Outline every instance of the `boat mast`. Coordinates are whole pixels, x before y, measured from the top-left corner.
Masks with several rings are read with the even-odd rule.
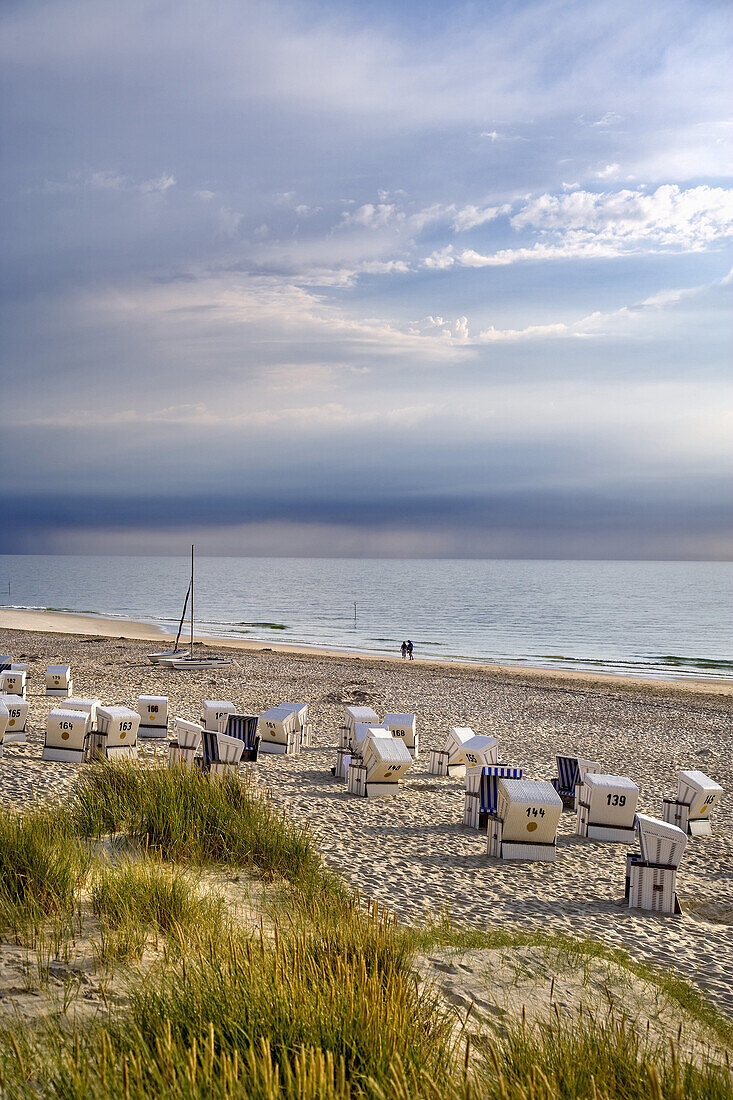
[[[190,548],[190,656],[194,657],[194,547]]]

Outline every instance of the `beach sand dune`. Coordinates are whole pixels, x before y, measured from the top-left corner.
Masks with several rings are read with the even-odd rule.
[[[733,1012],[733,701],[730,685],[682,685],[495,671],[462,666],[434,666],[349,657],[275,652],[265,649],[235,653],[231,668],[184,673],[153,668],[144,660],[148,645],[137,640],[0,630],[0,648],[29,663],[29,744],[7,746],[0,764],[0,789],[5,803],[27,804],[36,798],[63,798],[78,774],[78,767],[41,761],[45,716],[59,701],[43,696],[43,671],[50,662],[72,663],[75,693],[132,706],[140,693],[169,695],[171,714],[197,719],[203,698],[231,698],[242,712],[257,713],[284,699],[309,702],[315,746],[298,757],[263,757],[254,774],[295,817],[308,820],[326,859],[354,886],[410,921],[448,909],[454,921],[588,936],[624,947],[637,959],[675,968],[706,990],[719,1005]],[[427,751],[441,744],[450,725],[467,725],[500,738],[500,762],[524,767],[527,777],[551,778],[556,752],[577,753],[598,760],[607,772],[631,777],[641,789],[639,810],[659,816],[662,796],[675,793],[678,768],[700,768],[722,784],[726,792],[714,820],[714,836],[689,842],[678,880],[683,917],[659,917],[628,910],[623,898],[626,846],[589,843],[573,836],[574,816],[563,815],[556,864],[500,862],[487,857],[485,835],[462,827],[463,781],[435,778],[426,773]],[[368,703],[378,711],[417,712],[422,755],[394,800],[355,799],[331,774],[343,703]]]

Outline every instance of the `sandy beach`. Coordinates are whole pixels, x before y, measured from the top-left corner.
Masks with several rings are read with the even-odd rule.
[[[309,702],[315,746],[298,757],[264,757],[255,770],[257,777],[292,814],[309,821],[327,861],[360,890],[411,921],[447,908],[456,921],[476,925],[501,924],[588,936],[627,948],[634,958],[674,968],[703,987],[720,1006],[733,1011],[733,696],[730,684],[712,681],[681,683],[510,669],[297,651],[238,642],[229,668],[185,673],[154,668],[144,659],[152,641],[160,643],[161,633],[144,625],[49,613],[3,612],[0,618],[0,651],[29,663],[29,743],[7,745],[0,766],[0,789],[5,802],[25,806],[37,798],[62,799],[78,775],[78,766],[40,761],[46,714],[60,701],[44,697],[43,674],[48,663],[71,663],[75,694],[132,706],[140,693],[169,695],[171,714],[197,719],[203,698],[229,698],[244,712],[257,713],[284,699]],[[623,899],[626,846],[590,843],[574,836],[574,815],[563,815],[556,864],[502,863],[487,857],[485,835],[462,827],[463,781],[430,777],[426,770],[428,749],[439,746],[451,725],[464,725],[499,737],[503,762],[522,766],[528,778],[551,778],[557,752],[577,753],[600,761],[605,772],[631,777],[641,789],[639,810],[659,817],[662,796],[674,794],[678,768],[699,768],[721,783],[726,793],[716,813],[712,838],[690,840],[677,881],[683,916],[659,917],[628,910]],[[377,711],[415,711],[418,717],[421,755],[395,800],[356,799],[331,774],[343,704],[369,704]]]

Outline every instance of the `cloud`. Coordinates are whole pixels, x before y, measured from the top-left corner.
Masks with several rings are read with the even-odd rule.
[[[500,215],[508,213],[512,207],[505,205],[480,208],[474,205],[470,205],[465,207],[456,214],[453,224],[454,229],[459,232],[469,230],[492,221]]]
[[[142,194],[164,193],[176,185],[176,179],[171,173],[165,173],[153,178],[138,180],[112,169],[100,169],[70,173],[65,180],[45,180],[42,190],[48,194],[59,194],[85,191],[136,192]],[[211,194],[199,192],[199,197]]]

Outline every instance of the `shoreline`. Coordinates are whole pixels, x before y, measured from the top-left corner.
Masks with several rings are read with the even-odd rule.
[[[362,653],[334,648],[324,648],[270,641],[218,638],[196,634],[195,643],[214,649],[229,649],[252,653],[272,652],[276,654],[353,661],[357,665],[395,665],[407,668],[413,666],[460,673],[502,676],[515,681],[558,681],[573,685],[597,684],[612,687],[641,690],[645,689],[694,694],[733,696],[733,681],[708,677],[687,676],[684,680],[557,668],[497,664],[479,661],[415,657],[413,662],[405,662],[399,655]],[[121,639],[173,645],[172,635],[154,624],[81,613],[0,608],[0,630]]]

